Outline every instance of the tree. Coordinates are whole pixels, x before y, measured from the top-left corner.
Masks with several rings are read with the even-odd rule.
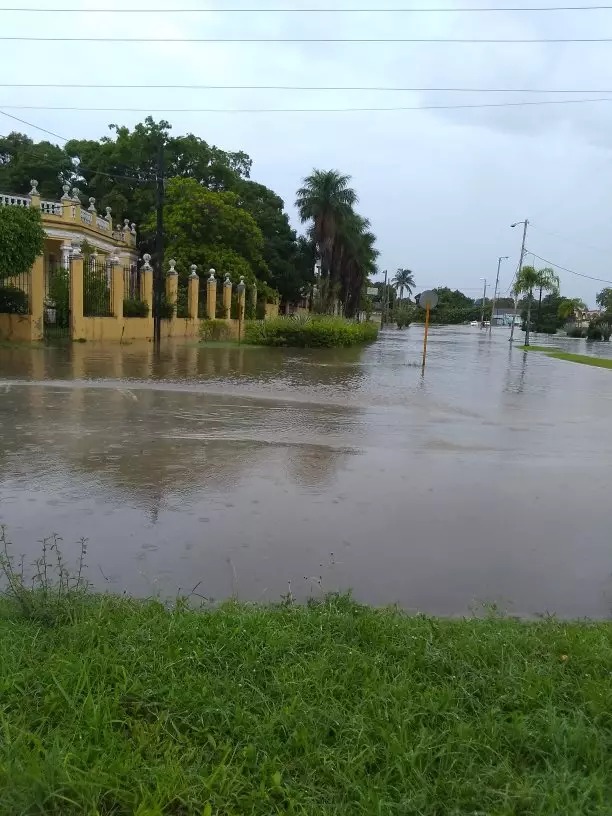
[[[404,289],[406,290],[409,298],[415,286],[414,275],[410,269],[398,268],[396,274],[393,279],[393,282],[396,288],[399,292],[399,296],[400,302],[403,298]]]
[[[358,199],[356,193],[349,185],[351,178],[335,170],[325,171],[315,169],[303,182],[303,186],[298,189],[296,197],[296,206],[302,223],[311,222],[312,236],[316,243],[321,261],[323,300],[325,309],[329,310],[337,293],[339,282],[339,268],[333,258],[336,235],[341,225],[351,214]]]
[[[514,290],[517,295],[526,294],[527,298],[527,315],[526,326],[525,345],[529,346],[531,322],[531,311],[533,299],[533,289],[537,286],[539,286],[540,280],[538,272],[533,266],[523,266],[519,272],[515,281]]]
[[[583,311],[587,308],[585,303],[579,298],[563,298],[559,304],[558,309],[558,317],[565,320],[571,319],[575,319],[576,314]]]
[[[612,312],[612,288],[606,287],[599,292],[596,296],[596,302],[604,311],[608,312]]]
[[[215,268],[219,275],[229,274],[236,284],[243,275],[247,284],[253,284],[257,281],[266,284],[268,277],[268,269],[263,256],[264,241],[261,231],[252,216],[239,206],[238,195],[228,192],[213,192],[203,187],[194,179],[175,179],[168,181],[164,214],[168,257],[173,256],[177,261],[178,280],[185,281],[191,264],[197,264],[200,276],[208,275],[208,268]],[[146,227],[150,230],[155,227],[152,217]]]
[[[541,308],[543,292],[545,290],[549,292],[558,292],[560,287],[559,277],[554,271],[553,269],[547,267],[538,271],[538,281],[539,295],[536,321],[536,325],[539,329],[541,314]]]
[[[74,178],[74,170],[70,158],[62,148],[45,141],[35,144],[32,139],[23,134],[14,132],[0,139],[0,188],[3,192],[26,195],[31,188],[31,179],[37,179],[39,192],[43,198],[57,199],[61,193],[61,184]]]
[[[345,317],[353,317],[359,309],[362,295],[369,275],[374,274],[376,270],[375,263],[378,253],[374,246],[375,242],[375,237],[371,231],[369,221],[354,213],[352,213],[341,222],[336,237],[334,255],[334,262],[338,267],[339,290],[340,299],[344,306]]]
[[[30,208],[6,206],[0,208],[0,282],[4,279],[18,276],[29,271],[37,257],[43,250],[45,234],[42,225],[40,210]]]

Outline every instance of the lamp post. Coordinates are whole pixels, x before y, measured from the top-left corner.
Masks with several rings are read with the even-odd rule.
[[[508,259],[508,256],[499,256],[498,261],[494,292],[492,303],[491,316],[489,328],[489,334],[491,334],[493,322],[494,313],[496,304],[498,288],[500,269],[501,263],[503,259]]]
[[[518,301],[518,293],[516,290],[516,283],[519,275],[522,268],[525,251],[525,245],[527,229],[529,221],[527,219],[511,224],[511,228],[514,228],[520,224],[523,224],[523,232],[520,256],[515,278],[514,305],[514,312],[509,343],[510,341],[512,344],[516,319],[516,313]]]

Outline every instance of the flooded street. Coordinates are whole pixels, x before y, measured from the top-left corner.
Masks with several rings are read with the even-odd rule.
[[[612,610],[612,545],[610,541],[610,463],[612,459],[612,373],[510,348],[505,328],[488,334],[469,327],[433,327],[425,376],[420,371],[422,326],[387,332],[366,350],[313,351],[168,345],[157,359],[150,345],[106,346],[79,343],[65,348],[0,348],[0,522],[6,525],[16,551],[35,556],[40,538],[57,531],[71,560],[81,536],[89,538],[89,577],[98,588],[141,595],[197,592],[214,600],[235,594],[244,599],[275,601],[290,590],[297,598],[350,587],[359,600],[440,614],[461,614],[482,602],[495,602],[510,613],[609,617]],[[610,353],[609,344],[599,344],[599,353]]]

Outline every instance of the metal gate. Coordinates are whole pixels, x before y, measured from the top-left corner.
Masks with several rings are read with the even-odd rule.
[[[59,265],[49,264],[44,271],[45,292],[43,318],[44,328],[44,337],[45,341],[60,340],[67,340],[70,335],[70,270]]]

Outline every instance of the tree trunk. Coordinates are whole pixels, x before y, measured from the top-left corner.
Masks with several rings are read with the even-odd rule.
[[[539,291],[539,297],[537,313],[536,324],[537,329],[541,328],[540,327],[541,304],[542,300],[543,288],[544,287],[540,286]]]
[[[530,346],[530,333],[531,311],[532,301],[533,295],[531,289],[528,294],[528,298],[527,317],[526,329],[525,346]]]

